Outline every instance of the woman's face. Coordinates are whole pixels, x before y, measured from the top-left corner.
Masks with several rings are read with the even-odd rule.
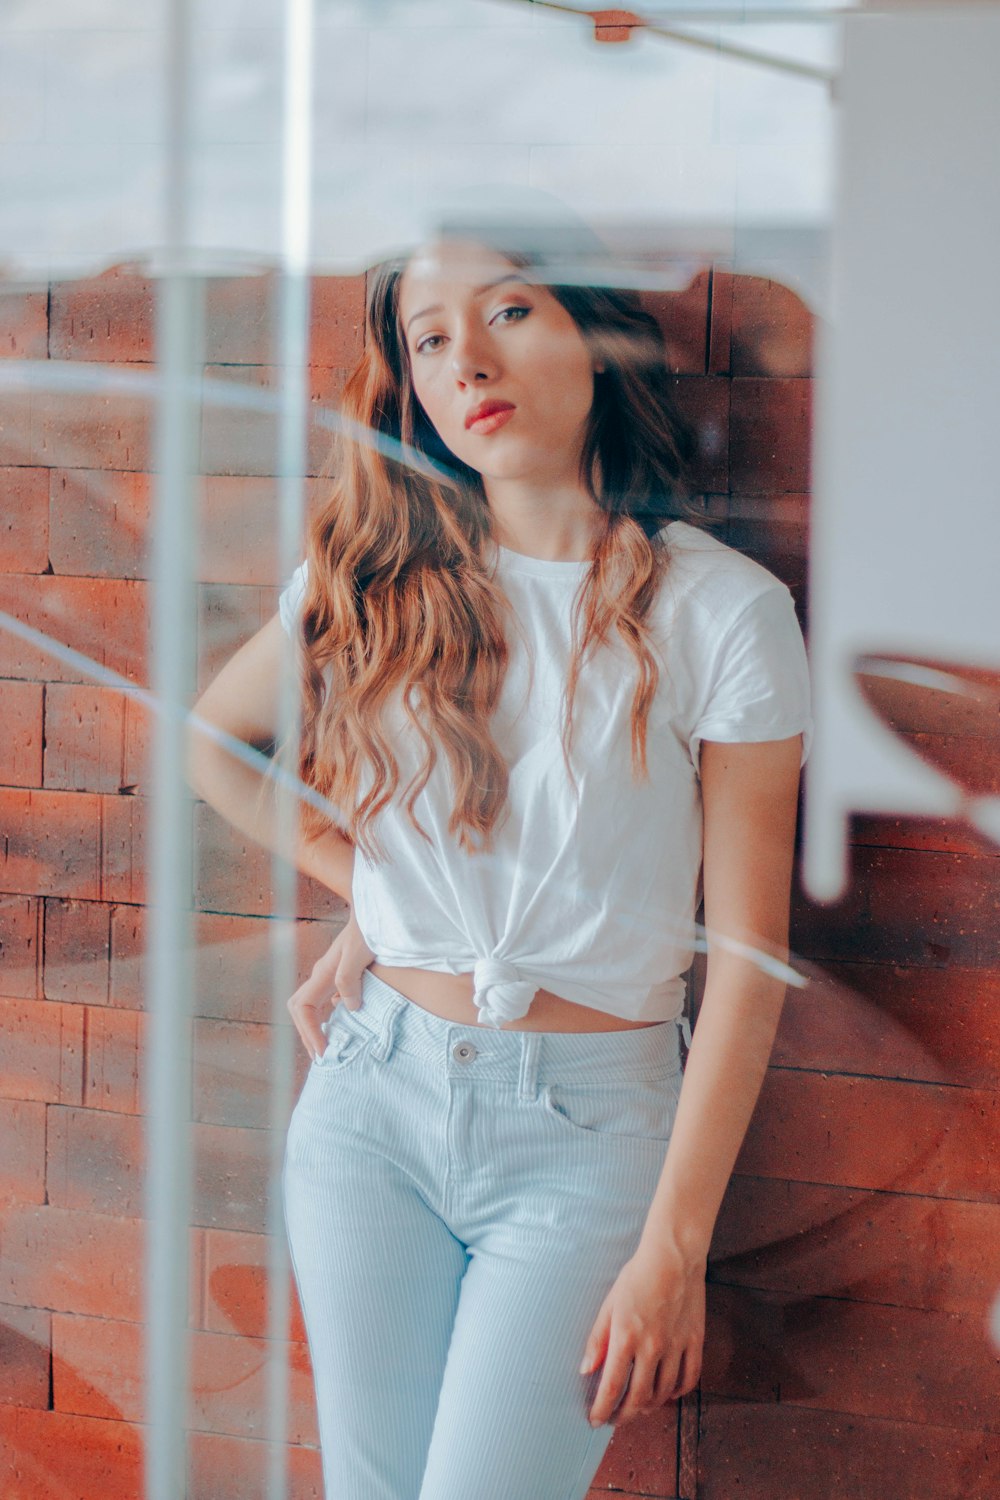
[[[576,479],[583,439],[593,400],[594,361],[575,322],[555,296],[494,250],[474,242],[441,240],[415,253],[403,273],[399,293],[400,323],[409,357],[414,392],[429,421],[452,453],[488,480],[516,480],[558,483]],[[484,404],[498,408],[494,415],[469,421]]]

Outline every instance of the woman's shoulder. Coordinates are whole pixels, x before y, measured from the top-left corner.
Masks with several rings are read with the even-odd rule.
[[[753,601],[773,590],[790,594],[785,583],[766,567],[705,529],[681,520],[674,520],[659,533],[667,543],[669,555],[665,584],[665,598],[672,613],[682,607],[715,623],[718,628],[724,629]]]

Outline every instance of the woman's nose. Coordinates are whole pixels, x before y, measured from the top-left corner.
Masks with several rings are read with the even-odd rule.
[[[470,383],[495,378],[499,370],[498,363],[485,338],[471,329],[463,333],[456,333],[452,347],[452,368],[457,379],[463,383]]]

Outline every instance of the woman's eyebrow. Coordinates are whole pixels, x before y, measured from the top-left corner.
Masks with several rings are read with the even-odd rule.
[[[528,278],[518,273],[508,273],[493,281],[473,289],[472,295],[477,297],[492,289],[509,281],[517,281],[528,284]],[[442,310],[442,304],[436,304],[427,307],[413,314],[406,324],[406,333],[413,322],[422,317]]]

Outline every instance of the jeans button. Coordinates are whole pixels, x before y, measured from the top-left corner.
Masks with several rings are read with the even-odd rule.
[[[456,1043],[453,1049],[453,1056],[457,1061],[464,1062],[473,1060],[477,1054],[477,1049],[473,1044],[466,1042]]]

